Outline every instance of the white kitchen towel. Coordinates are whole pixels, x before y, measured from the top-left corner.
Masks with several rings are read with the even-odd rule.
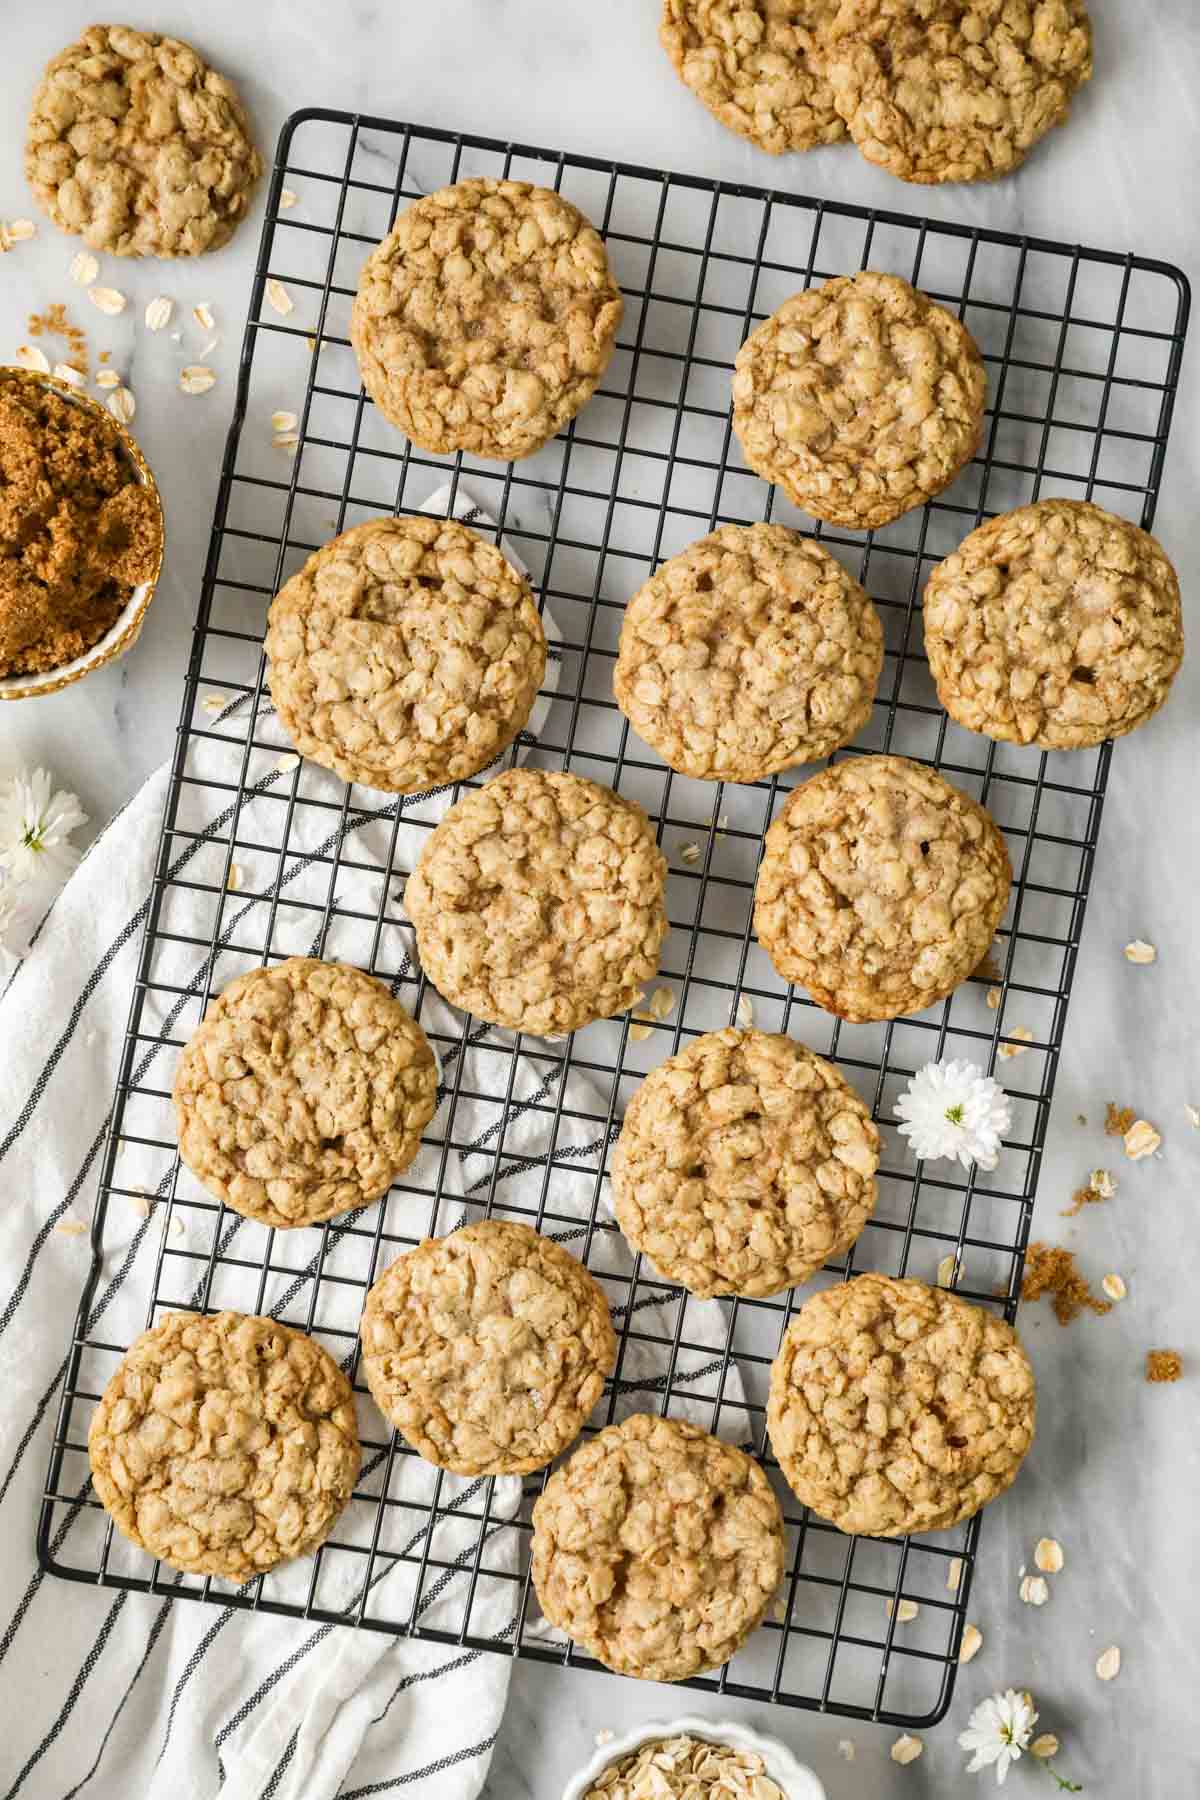
[[[78,1226],[90,1217],[152,883],[168,773],[161,769],[101,836],[56,903],[0,1003],[0,1632],[0,1797],[174,1800],[349,1800],[410,1791],[426,1800],[464,1800],[479,1793],[502,1717],[512,1662],[504,1655],[169,1598],[171,1571],[161,1570],[162,1597],[64,1583],[37,1568],[32,1540],[65,1373],[67,1344],[90,1249]],[[148,996],[135,1058],[137,1129],[147,1143],[124,1150],[104,1232],[104,1260],[89,1312],[88,1337],[120,1348],[144,1328],[156,1263],[165,1247],[185,1271],[205,1268],[211,1213],[188,1210],[191,1176],[175,1178],[168,1096],[177,1040],[192,1028],[206,984],[216,990],[264,948],[362,959],[352,914],[376,907],[378,877],[357,870],[354,859],[393,869],[399,884],[426,835],[395,800],[348,810],[336,778],[304,765],[305,794],[318,801],[313,841],[288,858],[239,848],[239,891],[225,895],[217,954],[167,938],[153,976],[179,991]],[[508,1082],[504,1034],[474,1027],[469,1042],[444,1055],[444,1086],[454,1097],[452,1150],[445,1097],[413,1173],[440,1178],[439,1232],[491,1206],[537,1207],[550,1194],[556,1236],[578,1249],[590,1216],[589,1183],[555,1182],[556,1170],[600,1167],[615,1131],[592,1085],[566,1064],[562,1045],[531,1044]],[[487,1484],[445,1480],[430,1555],[445,1571],[422,1589],[422,1621],[510,1645],[517,1630],[518,1481],[498,1481],[484,1518]],[[247,754],[251,708],[243,701],[226,707],[192,746],[172,865],[158,930],[208,943],[230,859],[228,778]],[[683,1299],[649,1295],[629,1324],[616,1414],[659,1406]],[[722,1377],[728,1316],[719,1304],[689,1301],[675,1378],[690,1390],[694,1415],[711,1426],[715,1397],[736,1408],[744,1396],[735,1370]],[[302,1322],[318,1257],[339,1255],[337,1223],[328,1233],[288,1233],[287,1273],[270,1276],[261,1304],[284,1319]],[[255,798],[239,814],[238,833],[252,844],[270,817],[259,803],[297,778],[282,735],[261,706],[253,722]],[[52,1555],[85,1567],[103,1517],[83,1502],[86,1470],[76,1451],[61,1478],[82,1504],[57,1510]],[[224,1215],[222,1248],[235,1241],[245,1289],[226,1288],[210,1304],[254,1306],[259,1291],[261,1227]],[[413,1563],[383,1560],[366,1606],[376,1616],[405,1617],[415,1591]],[[358,1604],[354,1559],[343,1551],[318,1599],[332,1610]],[[389,1496],[416,1502],[433,1474],[418,1458],[396,1457]],[[387,1199],[389,1225],[415,1236],[433,1223],[412,1194]],[[401,976],[413,966],[404,925],[376,964]],[[457,1032],[462,1020],[430,993],[421,1017],[429,1030]],[[306,1592],[310,1562],[272,1575],[280,1593]],[[331,853],[348,917],[324,915]],[[117,1538],[114,1567],[144,1576],[152,1565]],[[369,1539],[375,1507],[355,1501],[344,1529]],[[606,1233],[606,1267],[619,1276],[631,1266],[625,1245]],[[408,1540],[389,1547],[422,1554],[422,1517],[414,1512]],[[69,1441],[81,1444],[89,1408],[76,1405]],[[557,1113],[553,1171],[548,1166],[549,1134]]]

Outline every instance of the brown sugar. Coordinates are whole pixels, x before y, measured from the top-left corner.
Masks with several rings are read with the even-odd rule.
[[[136,587],[153,577],[161,553],[162,524],[156,496],[140,484],[115,427],[48,388],[5,381],[0,384],[0,676],[34,673],[59,667],[91,649],[115,623]]]
[[[88,374],[88,343],[86,333],[71,321],[63,303],[54,303],[42,314],[30,314],[27,326],[30,336],[35,338],[45,335],[60,338],[65,346],[65,354],[62,360],[86,378]]]
[[[1182,1358],[1178,1352],[1167,1349],[1147,1351],[1145,1378],[1148,1384],[1171,1383],[1180,1379],[1182,1372]]]
[[[1129,1107],[1120,1108],[1115,1102],[1109,1101],[1106,1108],[1105,1131],[1106,1135],[1123,1138],[1137,1120],[1136,1109]]]
[[[1035,1242],[1028,1249],[1021,1291],[1022,1300],[1033,1302],[1048,1293],[1051,1297],[1055,1315],[1061,1325],[1067,1325],[1085,1308],[1101,1315],[1111,1311],[1111,1303],[1096,1296],[1076,1266],[1072,1252],[1064,1248]]]

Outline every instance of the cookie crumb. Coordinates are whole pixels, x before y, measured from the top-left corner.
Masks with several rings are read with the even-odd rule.
[[[1178,1381],[1182,1374],[1182,1357],[1178,1352],[1169,1349],[1149,1350],[1146,1357],[1145,1381],[1150,1384],[1171,1383]]]
[[[1054,1313],[1061,1326],[1069,1325],[1084,1308],[1103,1315],[1111,1310],[1111,1303],[1095,1296],[1086,1280],[1077,1269],[1072,1252],[1062,1247],[1036,1242],[1029,1246],[1021,1289],[1021,1299],[1032,1303],[1047,1294],[1051,1295]]]
[[[1119,1107],[1114,1101],[1108,1101],[1104,1128],[1106,1135],[1123,1138],[1133,1125],[1137,1117],[1135,1109],[1128,1107]]]

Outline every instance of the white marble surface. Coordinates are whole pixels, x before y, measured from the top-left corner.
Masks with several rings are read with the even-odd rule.
[[[928,1734],[923,1760],[905,1769],[890,1763],[885,1730],[730,1702],[720,1709],[776,1731],[819,1769],[832,1799],[973,1792],[953,1740],[972,1703],[996,1685],[1031,1686],[1064,1742],[1063,1766],[1092,1793],[1178,1800],[1200,1791],[1193,1713],[1200,1674],[1200,1551],[1193,1521],[1200,1464],[1195,1396],[1200,1367],[1195,1288],[1200,1262],[1194,1218],[1200,1147],[1182,1108],[1200,1097],[1194,1041],[1195,893],[1200,873],[1194,790],[1200,657],[1186,667],[1168,712],[1118,749],[1052,1124],[1036,1230],[1075,1244],[1089,1273],[1123,1272],[1130,1297],[1113,1315],[1060,1332],[1039,1307],[1024,1316],[1042,1385],[1042,1435],[1018,1486],[988,1521],[973,1609],[986,1647],[962,1678],[949,1721]],[[1016,177],[994,188],[905,190],[846,148],[775,162],[722,131],[670,76],[654,40],[655,0],[612,0],[599,8],[553,0],[435,0],[427,4],[179,0],[138,20],[191,38],[240,83],[267,147],[290,109],[316,104],[371,111],[674,168],[1143,253],[1196,266],[1200,227],[1192,189],[1199,138],[1200,16],[1191,0],[1094,0],[1098,73],[1071,120]],[[131,294],[127,315],[107,321],[66,280],[73,244],[42,223],[37,240],[0,261],[0,359],[12,355],[29,311],[65,298],[99,347],[110,345],[138,395],[137,431],[163,487],[170,525],[166,573],[139,647],[126,661],[67,693],[0,711],[0,763],[47,761],[102,821],[171,748],[257,240],[258,216],[229,249],[195,267],[106,263],[103,278]],[[487,1790],[491,1800],[555,1800],[599,1728],[715,1704],[704,1697],[520,1664]],[[0,70],[0,217],[33,212],[20,172],[20,122],[39,65],[93,16],[91,0],[56,0],[52,6],[8,8]],[[1186,369],[1157,527],[1181,570],[1190,615],[1200,566],[1195,527],[1200,421],[1194,345]],[[164,376],[178,357],[138,328],[144,302],[159,291],[214,307],[219,385],[206,399],[182,403]],[[1165,1130],[1164,1158],[1125,1170],[1117,1199],[1071,1224],[1058,1211],[1089,1165],[1114,1160],[1095,1123],[1109,1096],[1133,1102]],[[1062,1540],[1068,1564],[1040,1612],[1016,1601],[1017,1570],[1043,1532]],[[1139,1379],[1143,1350],[1171,1343],[1190,1360],[1190,1377],[1174,1388],[1148,1389]],[[1098,1683],[1092,1661],[1107,1642],[1122,1646],[1125,1667],[1115,1684]],[[1134,934],[1158,944],[1157,967],[1130,969],[1119,949]],[[1007,1791],[1052,1791],[1043,1773],[1022,1764]],[[853,1766],[836,1754],[845,1735],[858,1746]]]

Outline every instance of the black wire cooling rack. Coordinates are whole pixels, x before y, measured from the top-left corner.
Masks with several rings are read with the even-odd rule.
[[[1014,1099],[1014,1131],[993,1174],[915,1166],[888,1130],[877,1214],[835,1277],[869,1268],[946,1280],[1012,1319],[1097,838],[1110,750],[1049,756],[964,733],[939,709],[921,650],[919,598],[927,571],[985,517],[1040,496],[1089,497],[1148,526],[1153,522],[1188,314],[1186,279],[1166,264],[339,113],[306,110],[287,122],[277,152],[187,682],[176,759],[94,1227],[92,1268],[75,1327],[38,1534],[42,1565],[72,1579],[578,1664],[587,1661],[544,1628],[528,1579],[530,1509],[543,1480],[463,1483],[429,1468],[389,1435],[358,1380],[365,1466],[354,1501],[319,1555],[240,1588],[165,1571],[116,1535],[88,1488],[85,1427],[124,1346],[104,1337],[114,1224],[141,1214],[130,1251],[153,1320],[170,1306],[267,1311],[317,1334],[356,1376],[356,1328],[365,1287],[396,1254],[428,1233],[486,1213],[526,1218],[582,1254],[608,1294],[620,1332],[620,1363],[592,1427],[630,1409],[681,1412],[762,1452],[768,1363],[797,1298],[698,1303],[631,1256],[607,1214],[603,1165],[638,1077],[697,1033],[737,1018],[794,1034],[838,1063],[887,1126],[904,1080],[928,1058],[963,1055],[997,1070]],[[892,750],[930,763],[985,802],[1007,834],[1016,878],[994,961],[932,1013],[883,1025],[845,1026],[780,984],[751,934],[752,885],[763,833],[796,777],[726,788],[676,777],[625,727],[610,690],[622,606],[659,561],[722,522],[772,517],[813,533],[814,526],[744,468],[729,426],[729,379],[734,352],[754,324],[800,287],[868,265],[902,274],[964,319],[988,361],[988,422],[981,454],[944,496],[871,536],[814,528],[871,592],[885,623],[887,658],[872,722],[851,751]],[[450,1012],[419,976],[402,903],[403,875],[450,795],[403,801],[344,785],[288,753],[264,692],[261,645],[268,599],[314,547],[364,517],[425,506],[478,507],[529,570],[547,618],[553,670],[536,729],[510,756],[591,775],[644,803],[670,864],[661,1016],[601,1022],[561,1042],[510,1038]],[[467,175],[513,176],[562,189],[601,228],[628,303],[619,345],[598,394],[562,436],[516,467],[419,453],[365,402],[348,342],[348,312],[361,261],[410,198]],[[241,969],[299,951],[351,960],[384,978],[425,1025],[442,1061],[445,1095],[421,1156],[385,1202],[315,1230],[273,1234],[218,1207],[177,1163],[169,1094],[175,1055],[213,994]],[[847,1538],[798,1506],[766,1455],[788,1522],[788,1576],[779,1608],[728,1666],[693,1686],[904,1725],[933,1724],[949,1705],[980,1525],[898,1542]]]

